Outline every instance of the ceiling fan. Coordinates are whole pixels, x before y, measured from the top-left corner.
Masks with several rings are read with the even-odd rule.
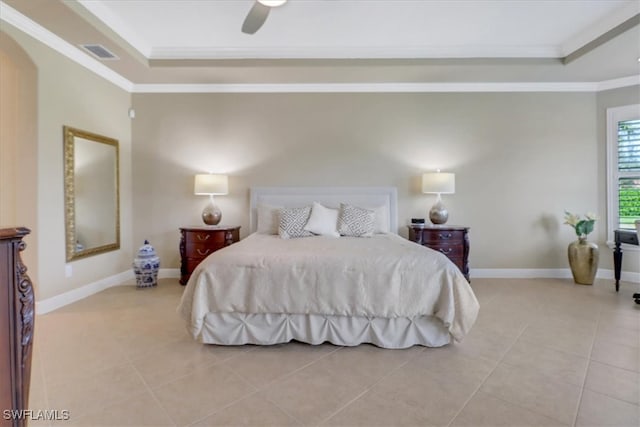
[[[264,23],[270,11],[274,7],[282,6],[288,0],[256,0],[245,19],[242,25],[242,32],[249,34],[254,34]]]

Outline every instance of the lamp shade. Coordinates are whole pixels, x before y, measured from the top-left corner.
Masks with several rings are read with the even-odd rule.
[[[434,173],[425,173],[422,177],[422,193],[447,194],[451,194],[455,193],[455,173],[448,173],[436,172]]]
[[[221,195],[228,194],[228,178],[226,175],[214,174],[198,174],[195,176],[194,195]]]

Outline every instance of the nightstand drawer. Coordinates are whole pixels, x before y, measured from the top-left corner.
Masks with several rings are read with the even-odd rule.
[[[428,243],[439,243],[450,242],[461,242],[464,237],[464,232],[455,230],[443,230],[425,229],[422,230],[423,236],[423,242]]]
[[[462,258],[464,255],[464,248],[462,244],[429,244],[428,247],[432,249],[445,255],[450,258],[458,258],[456,257]]]
[[[239,231],[240,227],[236,226],[228,227],[221,226],[211,227],[203,227],[196,226],[192,227],[184,227],[180,228],[181,236],[180,244],[181,266],[181,274],[180,283],[185,286],[193,271],[199,263],[214,252],[239,241]]]
[[[190,231],[185,233],[185,238],[187,245],[195,245],[200,244],[205,245],[209,245],[217,243],[220,243],[224,245],[225,239],[225,232],[217,231]]]
[[[187,243],[186,248],[186,252],[189,258],[197,258],[202,259],[214,252],[226,246],[225,240],[219,242],[213,241],[209,243]]]

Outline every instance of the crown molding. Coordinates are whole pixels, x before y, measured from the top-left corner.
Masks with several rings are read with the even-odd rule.
[[[454,92],[556,92],[560,91],[579,92],[589,92],[597,90],[597,83],[297,83],[293,84],[140,84],[134,85],[133,93],[368,93],[372,92],[387,93]]]
[[[602,91],[624,87],[640,85],[640,75],[631,76],[615,79],[599,82],[597,85],[597,91]]]
[[[551,82],[547,83],[533,82],[498,83],[333,83],[299,84],[135,84],[132,93],[369,93],[373,92],[388,93],[459,92],[594,92],[636,85],[640,85],[640,76],[631,76],[624,78],[599,82]]]
[[[640,75],[631,76],[599,82],[471,82],[449,83],[309,83],[273,84],[135,84],[56,35],[0,1],[0,21],[5,22],[30,36],[126,91],[132,93],[376,93],[469,92],[595,92],[636,85],[640,85]]]
[[[134,86],[133,83],[103,64],[87,55],[79,49],[20,13],[0,0],[0,21],[10,25],[30,36],[96,74],[126,91],[131,92]]]
[[[150,50],[149,60],[230,59],[441,59],[506,58],[559,58],[563,56],[560,48],[555,46],[547,45],[523,47],[519,46],[458,46],[452,45],[431,47],[399,46],[388,47],[380,46],[360,46],[352,47],[346,46],[264,47],[259,46],[243,47],[193,47],[189,46],[169,47],[155,47]]]

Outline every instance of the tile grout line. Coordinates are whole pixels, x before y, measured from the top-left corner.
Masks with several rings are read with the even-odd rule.
[[[257,388],[243,377],[228,367],[224,366],[225,362],[232,359],[237,356],[233,356],[226,359],[216,361],[205,367],[207,368],[216,366],[237,378],[243,383],[247,385],[254,390],[247,394],[213,411],[187,425],[192,426],[211,416],[216,414],[229,407],[259,392]],[[157,388],[163,387],[170,383],[187,377],[194,374],[194,372],[190,372],[158,386]],[[154,397],[160,404],[166,412],[166,408],[160,403],[152,389],[151,392]],[[255,350],[253,349],[245,351],[249,353]],[[208,345],[210,344],[198,343],[201,345]],[[177,427],[180,424],[176,423]]]
[[[193,425],[201,421],[210,416],[214,415],[231,406],[249,397],[259,393],[265,388],[290,376],[326,357],[327,357],[344,347],[339,347],[334,350],[319,358],[310,362],[291,372],[271,382],[260,387],[253,385],[249,380],[244,378],[241,374],[237,373],[233,369],[226,366],[219,366],[223,369],[237,377],[243,382],[255,389],[255,390],[248,394],[229,403],[199,419],[189,425]],[[265,397],[268,402],[272,404],[288,416],[297,422],[301,425],[305,424],[299,420],[276,403]],[[221,361],[220,365],[224,365]]]
[[[244,378],[241,374],[237,373],[231,368],[224,367],[240,377],[246,382],[259,391],[261,391],[268,386],[278,382],[289,377],[302,370],[327,357],[343,348],[342,346],[335,346],[339,347],[325,355],[320,356],[319,358],[307,363],[292,371],[279,377],[268,383],[261,386],[254,386],[249,380]],[[302,343],[309,346],[315,346],[312,344]],[[284,344],[289,344],[288,342]]]
[[[588,363],[587,367],[587,371],[583,380],[583,387],[574,385],[576,387],[580,387],[580,397],[578,400],[578,404],[576,407],[573,426],[575,427],[575,419],[579,410],[582,394],[588,371],[588,367],[591,362],[590,356],[594,346],[602,309],[599,305],[597,318],[590,350],[589,355],[585,357]],[[522,406],[522,405],[508,401],[501,397],[491,394],[491,396],[502,401],[526,410],[555,420],[562,423],[564,422],[551,416]],[[531,322],[525,326],[516,339],[502,357],[494,369],[501,363],[506,363],[502,361],[506,355],[521,337],[527,327],[531,325]],[[583,357],[575,353],[557,349],[543,344],[536,344],[542,347],[556,351],[574,356]],[[480,387],[473,393],[471,398],[465,403],[465,407],[474,395],[476,394]],[[464,408],[456,415],[457,417]],[[455,419],[455,417],[449,424],[450,425]],[[536,343],[525,340],[525,342]],[[483,382],[484,383],[488,377],[488,375]]]
[[[135,369],[129,361],[126,360],[122,362],[111,366],[107,368],[97,370],[96,373],[101,373],[106,371],[110,369],[114,369],[123,367],[129,365]],[[54,383],[53,387],[59,387],[69,385],[70,383],[74,383],[78,381],[78,379],[72,379],[72,380],[60,382],[58,383]],[[128,396],[126,397],[122,397],[114,399],[108,406],[111,406],[119,404],[127,400]],[[50,404],[47,391],[47,404],[50,405]],[[87,415],[90,413],[85,413],[79,416],[82,417]]]
[[[209,417],[219,413],[228,408],[239,402],[257,394],[260,390],[255,390],[250,393],[223,406],[212,412],[205,415],[189,424],[187,426],[193,426]],[[240,379],[246,383],[242,378]]]
[[[174,426],[178,426],[179,425],[173,418],[169,413],[165,407],[160,401],[147,382],[139,371],[133,363],[133,362],[129,361],[129,362],[136,373],[138,377],[142,382],[147,390],[150,394],[155,402],[157,403],[164,413],[167,419],[171,420]]]
[[[526,329],[530,326],[531,322],[530,320],[522,329],[519,333],[515,338],[513,342],[500,358],[495,364],[493,368],[484,378],[477,387],[452,418],[447,425],[447,427],[450,427],[455,420],[464,410],[468,404],[482,387],[488,378],[494,373],[497,368],[502,362],[511,349],[513,348],[523,334]]]
[[[119,350],[124,359],[120,361],[111,365],[102,366],[99,368],[92,371],[92,375],[100,374],[109,370],[123,366],[131,362],[126,356],[122,350],[122,349]],[[51,384],[47,384],[48,388],[49,386],[58,387],[63,386],[75,382],[79,379],[75,378],[70,380],[66,379],[62,381],[56,381]],[[44,376],[44,370],[43,373]],[[46,380],[46,374],[45,377]]]
[[[161,382],[153,387],[147,385],[151,391],[161,388],[175,381],[180,380],[193,374],[195,372],[191,371],[184,374],[176,377],[172,377],[171,379]],[[219,360],[215,360],[212,362],[203,364],[199,366],[199,368],[206,369],[223,363],[224,361]],[[134,361],[130,361],[131,364],[135,367]],[[140,360],[141,358],[135,359]]]
[[[289,377],[305,368],[310,366],[319,361],[339,351],[345,347],[343,346],[338,346],[336,349],[317,359],[293,371],[288,374],[284,375],[280,378],[269,383],[258,389],[260,391],[273,384]],[[274,402],[265,395],[265,399],[272,404],[282,411],[288,416],[297,422],[301,425],[305,425],[306,424],[290,413],[275,402]],[[311,343],[306,345],[312,345]]]
[[[599,310],[597,319],[596,326],[588,357],[588,362],[587,367],[580,391],[578,401],[575,410],[573,418],[572,426],[576,426],[578,416],[582,402],[585,387],[592,361],[591,357],[594,349],[598,331],[600,324],[600,320],[603,306],[599,305]]]
[[[602,361],[596,359],[595,362],[606,365],[612,367],[624,370],[631,372],[640,373],[640,370],[636,370],[632,368],[628,368]],[[636,347],[620,343],[610,342],[609,340],[610,343],[618,346],[627,348],[631,349],[635,349],[637,348],[640,352],[640,347]],[[604,341],[608,341],[605,338]],[[640,331],[637,332],[640,334]]]
[[[114,369],[124,367],[130,365],[134,370],[138,374],[136,369],[130,361],[125,360],[121,363],[111,366],[111,367],[99,370],[98,372],[104,372],[110,369]],[[128,396],[116,398],[106,406],[108,407],[112,406],[117,405],[126,401],[132,396],[130,395]],[[70,382],[72,383],[78,380],[70,380],[72,381],[62,382],[54,386],[60,386],[59,384],[65,385]],[[86,416],[92,412],[88,412],[81,415],[80,417]],[[134,393],[131,395],[136,395],[140,393]],[[146,385],[146,384],[143,380],[143,384]]]
[[[585,384],[585,389],[592,393],[595,393],[600,395],[605,396],[618,401],[634,405],[640,407],[640,402],[634,402],[627,400],[621,398],[607,393],[603,391],[591,389],[592,388],[586,388],[586,381]],[[614,368],[615,369],[624,370],[632,374],[640,376],[640,372],[632,371],[612,365],[605,364],[596,360],[591,361],[590,359],[589,364],[590,367],[592,362]]]
[[[345,404],[341,406],[336,410],[333,412],[328,416],[321,420],[317,425],[322,425],[335,416],[341,412],[349,406],[371,390],[373,386],[373,385],[377,384],[377,382],[372,385],[372,386],[367,388],[363,391],[355,396],[354,398],[350,400]]]
[[[178,376],[159,384],[154,387],[148,386],[151,391],[165,386],[172,382],[182,379],[189,376],[193,374],[193,372],[188,372],[184,374],[179,376]],[[221,365],[236,356],[232,356],[226,359],[218,360],[217,359],[217,356],[214,356],[217,360],[215,360],[209,364],[199,367],[208,368],[217,365]],[[132,364],[135,369],[135,362],[142,359],[148,354],[145,352],[145,356],[140,356],[134,359],[130,359],[125,355],[127,358],[127,362]],[[180,340],[176,340],[161,346],[161,348],[174,343]],[[210,344],[199,343],[202,345],[208,345]],[[254,350],[247,350],[247,353],[252,351]],[[241,379],[246,382],[248,382],[243,378]],[[248,384],[251,385],[253,388],[253,384]]]
[[[132,363],[127,358],[111,365],[106,366],[108,367],[102,367],[92,371],[91,375],[101,374],[109,370],[124,366]],[[72,383],[76,382],[79,378],[71,379],[72,380],[67,380],[55,382],[51,385],[56,386],[63,386]]]
[[[429,347],[424,347],[420,352],[395,368],[390,371],[375,381],[363,391],[343,405],[338,409],[322,420],[319,424],[320,425],[326,422],[333,417],[342,411],[372,389],[383,380],[412,361],[412,360],[416,358]]]
[[[230,368],[223,365],[225,361],[233,358],[228,358],[228,359],[214,363],[207,367],[212,367],[218,365],[217,367],[225,371],[238,379],[249,387],[254,390],[246,395],[232,401],[227,404],[220,407],[212,412],[205,415],[201,418],[189,424],[190,426],[195,424],[211,416],[216,414],[229,407],[249,397],[258,393],[260,389],[256,387],[242,376]],[[182,376],[178,379],[184,378],[188,376],[193,374],[193,372]],[[207,345],[209,344],[200,343],[203,345]],[[247,352],[253,351],[252,349]],[[169,382],[165,384],[163,385],[169,384]]]
[[[38,362],[40,374],[40,378],[42,382],[44,397],[46,408],[51,408],[49,400],[49,394],[48,387],[44,370],[44,364],[41,353],[39,348],[43,345],[41,343],[37,351],[38,353]],[[35,341],[35,334],[32,343],[32,360],[33,358],[33,353]],[[47,420],[47,424],[49,427],[52,425],[51,420]],[[31,382],[29,386],[31,391]],[[29,407],[31,410],[31,406],[29,402]]]

